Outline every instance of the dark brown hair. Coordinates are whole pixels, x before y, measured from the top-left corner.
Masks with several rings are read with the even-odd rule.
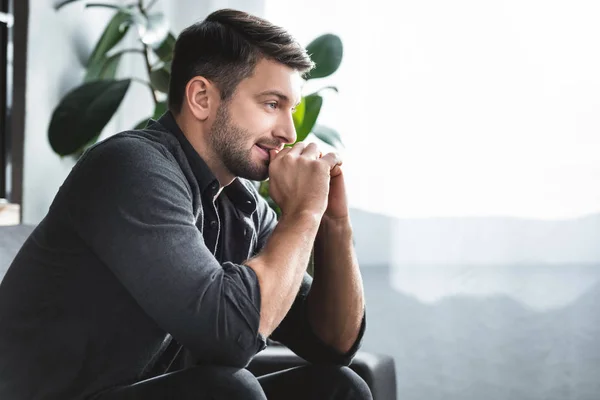
[[[314,64],[302,46],[285,30],[263,19],[244,12],[230,9],[224,9],[213,12],[205,19],[186,28],[179,36],[176,42],[172,64],[168,98],[169,109],[176,114],[180,113],[187,83],[195,76],[202,76],[216,84],[223,100],[229,99],[240,82],[252,74],[257,63],[263,58],[272,59],[296,70],[303,74],[313,68]]]

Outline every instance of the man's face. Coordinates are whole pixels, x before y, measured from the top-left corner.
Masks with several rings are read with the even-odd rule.
[[[269,155],[270,148],[280,150],[284,144],[296,142],[296,135],[292,117],[293,110],[301,98],[302,78],[298,72],[282,64],[269,60],[263,59],[257,63],[253,75],[241,81],[230,99],[220,105],[209,135],[210,145],[223,164],[233,175],[252,180],[263,180],[268,177]]]

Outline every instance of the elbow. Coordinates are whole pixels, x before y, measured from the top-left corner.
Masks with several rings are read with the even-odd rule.
[[[187,345],[183,343],[191,352],[194,364],[214,365],[238,368],[245,368],[250,362],[255,355],[265,347],[265,341],[255,330],[248,327],[240,326],[237,321],[227,330],[213,329],[208,332],[205,331],[192,338],[188,338]]]
[[[256,336],[250,333],[240,333],[224,341],[215,341],[212,345],[210,350],[200,359],[204,364],[207,360],[211,365],[215,365],[238,368],[246,368],[254,356],[261,350],[261,346]]]
[[[245,368],[256,354],[266,346],[265,341],[258,331],[260,320],[260,296],[258,292],[258,288],[247,279],[241,279],[234,274],[224,274],[221,283],[213,286],[212,301],[205,304],[198,304],[197,308],[201,325],[199,330],[192,340],[195,346],[189,348],[199,363],[240,368]]]

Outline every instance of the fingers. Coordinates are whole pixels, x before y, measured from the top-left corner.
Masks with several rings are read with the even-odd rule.
[[[306,143],[302,142],[297,142],[297,143],[293,145],[293,146],[288,153],[290,155],[296,156],[300,156],[305,148],[306,147]]]
[[[322,157],[321,160],[329,165],[330,170],[332,170],[337,166],[343,165],[342,164],[342,160],[340,156],[337,153],[331,152]]]
[[[270,153],[271,160],[276,157],[280,157],[288,154],[291,156],[302,156],[308,158],[314,159],[318,159],[322,156],[322,152],[319,150],[318,146],[314,143],[309,143],[299,142],[290,147],[286,147],[278,152],[272,150]]]
[[[321,157],[321,153],[316,144],[314,143],[309,143],[305,148],[302,153],[302,156],[312,159],[317,159]]]
[[[275,157],[279,158],[288,154],[296,157],[300,156],[323,162],[328,166],[330,172],[330,176],[334,177],[341,174],[342,159],[337,153],[333,152],[327,154],[323,156],[317,145],[314,143],[307,144],[303,142],[297,142],[291,147],[286,147],[278,152],[274,150],[270,150],[271,162]]]
[[[330,177],[333,178],[338,176],[342,174],[341,164],[336,164],[330,171]]]
[[[275,150],[270,150],[269,153],[271,162],[272,161],[277,157],[282,156],[283,156],[289,152],[292,149],[288,147],[284,147],[283,149],[279,151]]]

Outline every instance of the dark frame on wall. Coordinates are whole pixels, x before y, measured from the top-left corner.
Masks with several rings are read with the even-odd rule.
[[[8,52],[9,30],[7,23],[0,23],[0,121],[2,124],[0,127],[0,198],[6,198],[8,190],[7,175],[8,153],[7,149],[8,145],[6,136],[6,132],[8,128],[9,121],[7,119],[8,114],[7,110],[8,104],[8,83],[7,79],[8,75]],[[9,0],[0,0],[0,12],[11,16]]]
[[[23,187],[23,176],[25,112],[25,98],[27,59],[27,41],[29,6],[29,0],[0,0],[1,12],[14,15],[12,27],[0,23],[0,67],[2,71],[0,78],[0,120],[2,124],[0,128],[0,198],[4,198],[13,203],[22,205]],[[9,59],[12,58],[12,68],[7,68]],[[8,44],[12,39],[12,46]]]

